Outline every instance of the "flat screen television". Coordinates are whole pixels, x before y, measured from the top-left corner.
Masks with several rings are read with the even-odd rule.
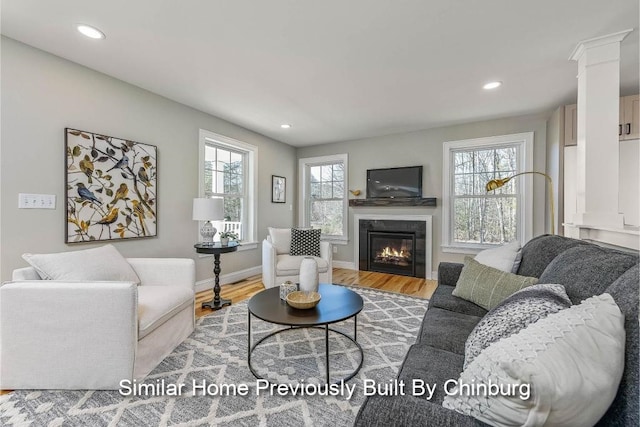
[[[412,167],[405,167],[367,170],[367,182],[366,197],[374,199],[387,198],[422,198],[422,166],[414,166]]]

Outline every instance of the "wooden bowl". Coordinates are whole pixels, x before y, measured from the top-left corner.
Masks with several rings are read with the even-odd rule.
[[[321,298],[320,294],[316,292],[311,292],[295,291],[288,294],[286,298],[287,303],[291,306],[298,309],[309,309],[315,307],[319,302]]]

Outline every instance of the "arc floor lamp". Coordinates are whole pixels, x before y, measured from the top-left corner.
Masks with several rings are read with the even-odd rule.
[[[485,187],[487,192],[495,190],[502,187],[512,179],[518,176],[528,174],[535,174],[543,176],[546,178],[549,184],[549,188],[551,217],[551,234],[555,234],[555,224],[554,201],[553,182],[550,176],[544,173],[535,171],[528,171],[515,174],[510,177],[497,179],[493,179],[488,182]]]

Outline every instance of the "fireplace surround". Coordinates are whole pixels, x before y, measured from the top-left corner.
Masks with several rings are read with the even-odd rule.
[[[355,258],[357,269],[365,271],[374,271],[431,279],[432,255],[432,219],[430,215],[354,215],[354,226]]]

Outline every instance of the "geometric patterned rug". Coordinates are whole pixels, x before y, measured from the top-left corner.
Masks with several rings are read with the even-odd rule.
[[[349,389],[332,390],[337,395],[312,395],[325,379],[324,330],[308,329],[294,329],[271,337],[257,347],[252,357],[252,364],[259,374],[275,383],[299,384],[303,386],[295,390],[288,388],[280,396],[276,389],[272,395],[264,382],[259,384],[247,367],[247,309],[245,301],[198,319],[194,333],[178,347],[144,380],[144,384],[159,385],[184,384],[181,396],[151,395],[124,397],[117,391],[44,391],[20,390],[0,397],[0,425],[7,426],[221,426],[350,426],[363,402],[363,380],[372,380],[382,385],[394,379],[410,345],[414,342],[429,300],[365,288],[351,287],[364,299],[364,307],[357,320],[357,339],[364,352],[364,362],[358,374],[346,383]],[[332,381],[346,376],[358,366],[361,356],[355,345],[338,333],[330,333],[330,364]],[[252,338],[254,343],[263,336],[284,327],[264,322],[252,316]],[[330,326],[353,337],[353,319]],[[203,383],[208,386],[207,393],[201,393]],[[246,387],[246,395],[239,395],[242,387]]]

